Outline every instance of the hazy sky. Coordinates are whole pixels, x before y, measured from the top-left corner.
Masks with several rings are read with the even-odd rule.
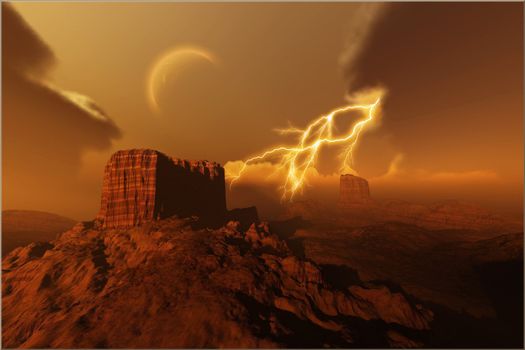
[[[76,122],[45,116],[44,106],[23,112],[23,117],[13,117],[34,100],[21,89],[11,103],[13,114],[3,113],[4,127],[4,160],[4,208],[41,209],[82,219],[93,218],[98,208],[103,167],[112,152],[126,148],[154,148],[179,158],[215,160],[223,163],[243,159],[280,142],[291,142],[272,130],[290,123],[302,127],[317,116],[345,103],[344,94],[379,85],[387,89],[381,123],[365,134],[356,152],[355,170],[371,181],[372,194],[379,198],[390,197],[420,201],[454,198],[475,202],[501,212],[521,213],[523,170],[523,3],[430,4],[288,3],[245,4],[175,3],[25,3],[13,5],[54,58],[42,74],[21,68],[24,76],[37,77],[39,84],[52,84],[54,91],[75,91],[95,101],[103,116],[92,115]],[[200,60],[170,67],[158,97],[161,113],[153,111],[147,99],[147,78],[156,60],[169,50],[192,46],[213,54],[214,63]],[[336,164],[319,167],[327,186],[337,191]],[[39,159],[28,157],[23,167],[20,153],[42,148]],[[235,190],[228,194],[229,205],[247,204]],[[16,29],[4,25],[3,38],[15,35]],[[18,126],[29,121],[35,122],[33,129]],[[53,129],[52,137],[42,138],[47,128]],[[14,48],[4,46],[3,58]],[[74,153],[64,151],[70,143]],[[251,184],[254,193],[262,192]]]

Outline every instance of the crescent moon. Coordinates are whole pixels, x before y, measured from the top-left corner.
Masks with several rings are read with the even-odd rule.
[[[212,64],[216,64],[216,59],[211,53],[204,49],[195,47],[177,47],[169,50],[160,56],[152,65],[147,78],[147,98],[151,108],[155,112],[160,112],[160,107],[157,98],[157,92],[159,85],[165,82],[167,73],[173,68],[183,63],[197,59],[202,59]]]

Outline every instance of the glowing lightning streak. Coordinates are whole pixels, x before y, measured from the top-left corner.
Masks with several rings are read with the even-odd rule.
[[[305,177],[309,169],[314,167],[321,146],[325,144],[347,144],[342,154],[343,161],[342,168],[353,163],[352,153],[361,133],[365,126],[373,120],[375,116],[375,112],[380,102],[380,97],[374,103],[366,105],[350,105],[338,108],[312,122],[305,130],[292,127],[285,129],[277,129],[278,133],[285,134],[297,133],[302,135],[299,144],[294,147],[290,147],[280,146],[248,159],[244,163],[237,175],[233,176],[229,176],[231,180],[230,186],[241,177],[249,164],[255,163],[275,156],[280,155],[279,169],[287,168],[287,175],[283,187],[283,200],[289,197],[291,201],[294,195],[303,185],[305,181]],[[340,114],[353,110],[361,110],[366,111],[366,117],[354,124],[349,133],[342,137],[333,137],[333,130],[335,118]]]

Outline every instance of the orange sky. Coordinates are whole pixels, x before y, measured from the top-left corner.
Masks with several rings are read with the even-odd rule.
[[[355,154],[355,170],[370,180],[374,197],[427,201],[451,198],[471,201],[502,213],[521,214],[523,170],[523,3],[428,4],[290,3],[245,4],[173,3],[23,3],[12,5],[29,26],[21,28],[18,21],[3,21],[3,90],[13,92],[4,94],[3,129],[3,208],[40,209],[80,219],[92,218],[98,209],[103,166],[111,153],[119,149],[147,147],[188,159],[207,159],[222,162],[242,160],[280,142],[292,143],[272,130],[290,123],[302,127],[321,114],[345,103],[344,94],[382,85],[387,91],[380,124],[365,133]],[[146,96],[148,75],[159,56],[171,49],[190,46],[204,49],[217,59],[212,63],[197,60],[170,68],[158,97],[161,113],[153,111]],[[247,182],[228,194],[229,207],[267,201],[266,186]],[[47,93],[63,100],[73,98],[63,91],[73,91],[90,97],[102,110],[98,116],[94,109],[65,109],[41,97]],[[320,179],[335,196],[337,189],[337,164],[329,157],[318,167]],[[29,32],[20,43],[18,31]]]

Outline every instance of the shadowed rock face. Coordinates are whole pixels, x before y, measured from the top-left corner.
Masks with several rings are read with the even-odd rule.
[[[343,281],[355,279],[354,273],[363,281],[380,281],[395,290],[396,285],[434,312],[435,316],[425,347],[434,348],[523,348],[523,233],[504,234],[489,238],[493,234],[466,230],[427,230],[416,226],[397,223],[388,223],[354,228],[312,224],[307,228],[300,228],[286,239],[289,246],[321,266],[340,267],[331,271],[329,281],[336,286]]]
[[[112,156],[105,168],[101,209],[97,218],[100,226],[104,228],[124,228],[141,225],[146,222],[164,218],[174,215],[185,217],[195,215],[203,218],[224,217],[226,210],[224,170],[220,165],[214,162],[202,161],[190,161],[173,158],[154,150],[140,150],[136,149],[119,151]]]

